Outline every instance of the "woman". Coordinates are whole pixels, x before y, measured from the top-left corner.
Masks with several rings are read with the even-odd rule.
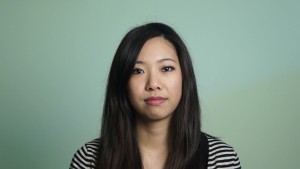
[[[102,120],[101,137],[88,143],[77,151],[72,160],[70,168],[122,169],[177,169],[232,168],[241,168],[237,155],[231,147],[220,140],[202,132],[200,126],[200,108],[195,77],[190,57],[187,48],[176,32],[167,25],[159,23],[151,23],[134,28],[128,32],[121,42],[114,57],[109,74]]]

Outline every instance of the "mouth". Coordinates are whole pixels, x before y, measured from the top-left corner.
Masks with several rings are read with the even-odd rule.
[[[160,105],[166,101],[168,99],[163,97],[157,96],[159,97],[149,97],[144,100],[148,105],[156,106]]]

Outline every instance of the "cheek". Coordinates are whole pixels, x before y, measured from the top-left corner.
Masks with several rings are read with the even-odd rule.
[[[181,76],[179,76],[175,77],[172,81],[168,81],[170,82],[169,86],[170,85],[172,89],[173,90],[169,92],[172,92],[175,97],[177,97],[181,98],[182,92],[182,80]]]
[[[137,83],[135,82],[137,81],[129,81],[128,86],[128,94],[130,99],[132,100],[139,97],[139,93],[141,93],[138,91],[142,90],[139,88],[142,86]]]
[[[181,90],[182,85],[182,81],[181,77],[179,78],[178,78],[174,84],[178,90]]]
[[[133,95],[134,90],[132,89],[134,89],[133,85],[131,81],[129,81],[128,84],[127,91],[130,101],[132,100],[134,93]]]
[[[174,79],[173,84],[175,88],[179,91],[180,90],[181,92],[182,88],[182,78],[181,74],[179,75],[177,75]]]

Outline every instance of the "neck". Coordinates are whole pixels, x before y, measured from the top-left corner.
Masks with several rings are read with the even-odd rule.
[[[169,127],[168,122],[162,121],[148,122],[137,120],[137,134],[138,142],[141,152],[150,151],[154,152],[153,151],[162,153],[166,153],[168,148],[168,133]]]
[[[138,144],[140,151],[143,165],[145,169],[163,169],[166,160],[168,155],[168,140],[169,122],[168,120],[150,121],[145,121],[137,118],[137,127],[136,125]]]

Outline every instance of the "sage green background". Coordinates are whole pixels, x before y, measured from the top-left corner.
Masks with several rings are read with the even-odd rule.
[[[0,165],[0,169],[52,169],[67,168],[75,151],[86,142],[99,136],[101,113],[108,71],[114,53],[121,39],[128,30],[135,26],[153,21],[164,22],[175,28],[183,38],[191,53],[197,78],[203,113],[203,127],[205,131],[219,137],[234,147],[238,153],[244,169],[295,169],[300,167],[300,136],[299,132],[300,108],[300,1],[284,0],[258,0],[246,1],[242,0],[172,1],[163,0],[135,1],[111,1],[71,0],[66,1],[48,0],[0,0]]]

